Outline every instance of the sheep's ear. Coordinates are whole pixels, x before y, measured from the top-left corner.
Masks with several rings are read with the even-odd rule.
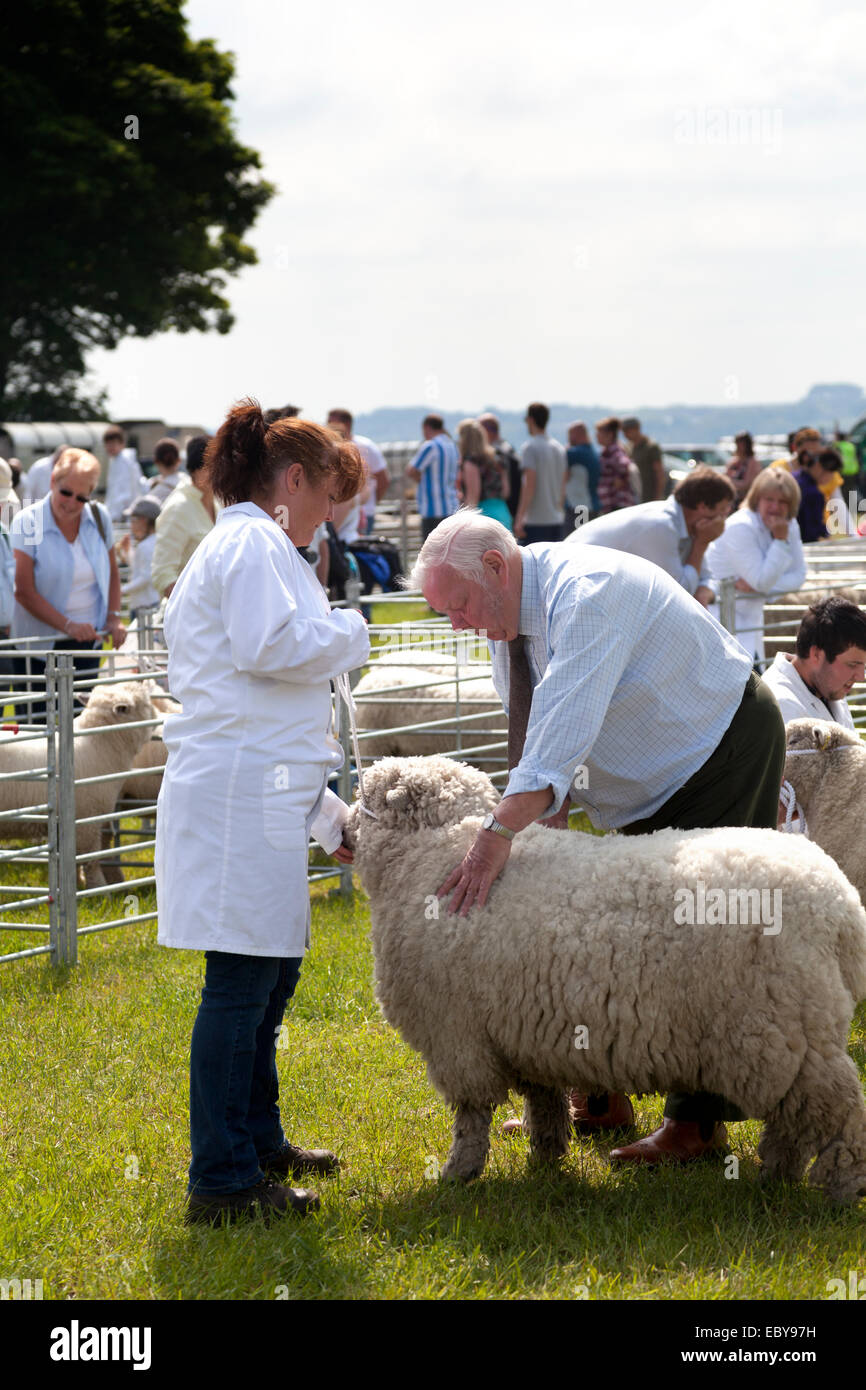
[[[86,705],[90,698],[92,691],[83,691],[77,694],[77,700],[82,705]]]
[[[409,797],[407,788],[403,785],[388,790],[385,797],[385,801],[388,808],[397,812],[405,811],[408,805]]]
[[[823,724],[814,724],[812,730],[815,747],[823,751],[827,750],[832,745],[832,731]]]

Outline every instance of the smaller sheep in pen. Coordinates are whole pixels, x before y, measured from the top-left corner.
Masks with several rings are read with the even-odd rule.
[[[481,763],[489,772],[506,769],[506,752],[504,748],[487,753],[487,747],[507,741],[507,720],[487,667],[472,663],[460,666],[459,709],[454,663],[433,664],[429,664],[376,662],[354,687],[359,731],[375,731],[375,736],[361,740],[362,753],[370,757],[445,754],[455,751],[458,745],[457,729],[459,720],[461,748],[480,750],[467,756],[475,764]],[[437,721],[448,721],[437,728],[405,732],[405,726]]]
[[[76,779],[117,773],[116,780],[75,788],[75,820],[114,812],[123,781],[137,754],[150,738],[151,729],[128,726],[156,717],[148,682],[128,682],[95,687],[82,713],[74,719],[74,762]],[[15,773],[47,767],[47,739],[17,742],[13,733],[0,742],[0,773]],[[0,780],[0,811],[22,811],[46,801],[45,780]],[[11,819],[0,820],[0,832],[5,840],[30,840],[44,838],[42,824]],[[76,826],[76,854],[81,855],[100,850],[103,829],[101,823]],[[106,879],[100,860],[88,861],[83,868],[87,887],[105,887]],[[107,725],[104,732],[78,737],[79,732]]]
[[[445,758],[381,759],[364,774],[365,815],[355,803],[344,832],[370,905],[377,996],[386,1018],[426,1060],[429,1079],[454,1110],[453,1143],[442,1176],[465,1181],[479,1176],[487,1159],[492,1110],[514,1090],[525,1096],[524,1121],[535,1158],[551,1161],[565,1155],[571,1132],[567,1091],[647,1093],[708,1090],[724,1095],[747,1116],[765,1121],[759,1151],[765,1177],[799,1181],[812,1158],[809,1180],[838,1202],[853,1202],[866,1193],[866,1105],[847,1043],[854,1008],[866,995],[866,915],[854,888],[820,847],[777,831],[729,828],[604,838],[531,826],[521,832],[485,906],[454,916],[434,895],[474,842],[483,814],[498,804],[498,795],[484,774]],[[714,915],[694,909],[713,892]]]

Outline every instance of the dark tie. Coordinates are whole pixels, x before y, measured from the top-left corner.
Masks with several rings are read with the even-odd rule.
[[[525,637],[521,634],[509,642],[509,704],[508,759],[509,770],[517,766],[522,756],[530,712],[532,696],[532,681],[525,646]]]

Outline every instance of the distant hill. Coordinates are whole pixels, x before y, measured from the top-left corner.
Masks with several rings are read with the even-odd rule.
[[[805,424],[830,431],[837,425],[845,430],[866,413],[866,397],[861,387],[848,383],[815,384],[802,400],[790,403],[713,405],[707,406],[674,404],[664,407],[624,405],[551,403],[550,433],[564,440],[567,425],[578,418],[590,424],[609,415],[637,415],[646,433],[663,444],[712,442],[745,429],[756,435],[784,434]],[[419,439],[421,419],[437,407],[420,405],[411,407],[384,407],[355,418],[355,431],[382,443]],[[491,410],[500,418],[503,436],[516,444],[527,437],[524,424],[525,405],[516,410],[484,405],[470,410],[440,411],[451,434],[461,418]]]

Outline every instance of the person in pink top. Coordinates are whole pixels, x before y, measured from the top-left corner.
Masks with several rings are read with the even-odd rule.
[[[601,472],[597,486],[597,491],[602,514],[634,505],[637,500],[632,489],[630,477],[630,459],[619,442],[620,420],[614,416],[596,423],[596,437],[601,450],[600,457]]]

